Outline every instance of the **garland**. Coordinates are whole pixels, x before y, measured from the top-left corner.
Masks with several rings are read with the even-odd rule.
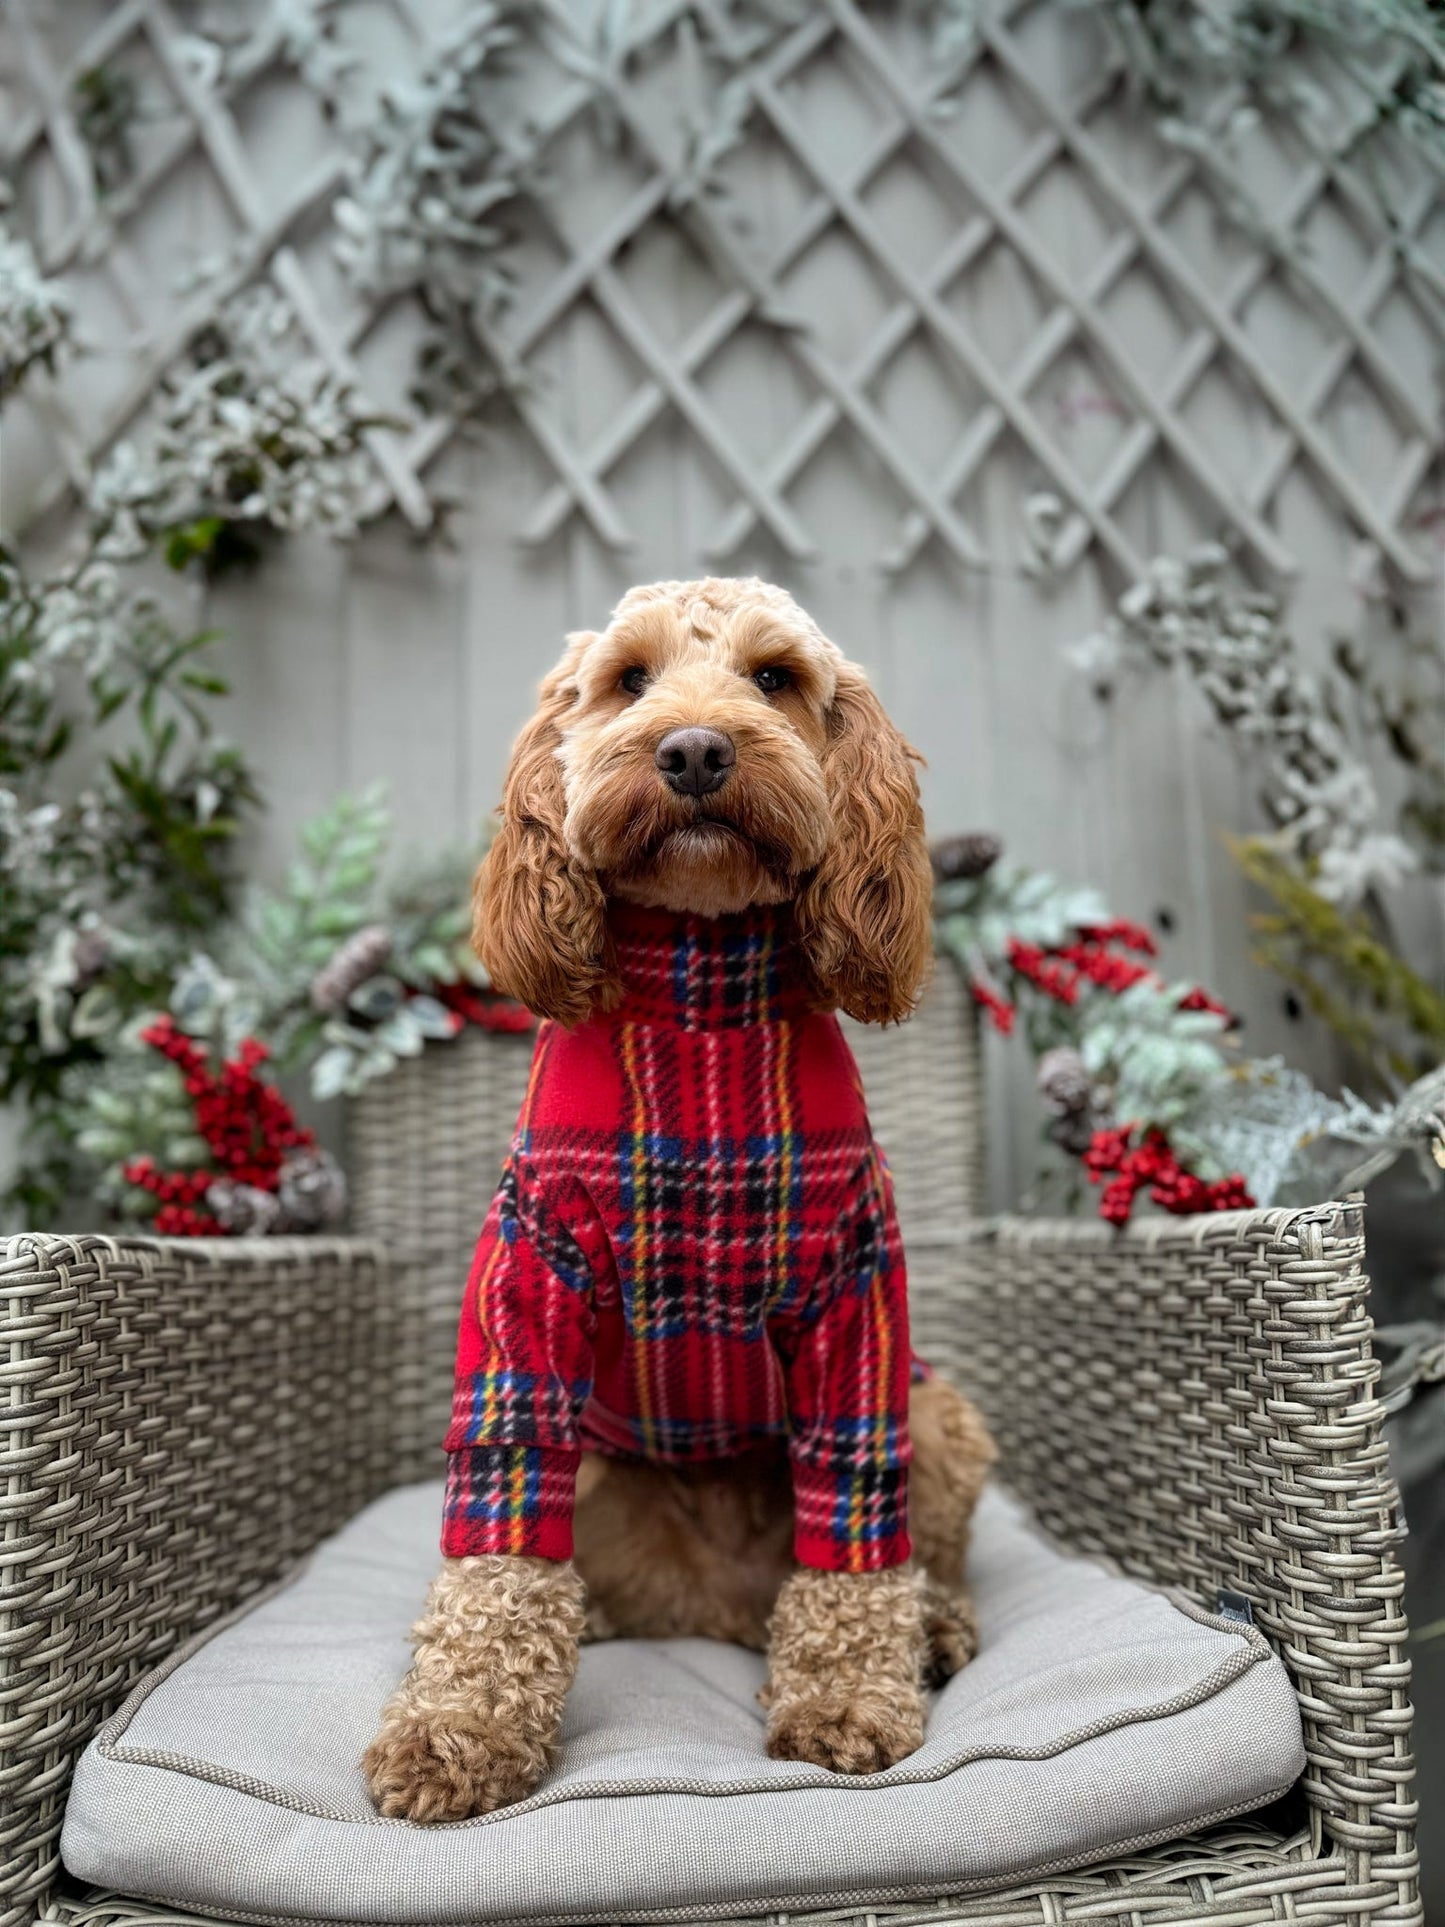
[[[242,1230],[308,1230],[339,1221],[344,1211],[345,1189],[335,1162],[317,1149],[313,1132],[299,1126],[289,1105],[274,1086],[261,1081],[256,1072],[270,1053],[257,1039],[244,1039],[235,1057],[213,1074],[203,1053],[166,1013],[140,1033],[141,1039],[175,1067],[193,1107],[196,1130],[210,1152],[209,1166],[164,1172],[147,1153],[127,1159],[121,1170],[124,1181],[158,1202],[151,1228],[159,1235],[202,1236]]]
[[[996,837],[953,838],[934,847],[936,936],[940,947],[959,962],[974,997],[1001,1036],[1021,1031],[1036,1060],[1036,1088],[1046,1115],[1043,1136],[1048,1154],[1037,1197],[1051,1206],[1077,1204],[1083,1180],[1102,1191],[1097,1208],[1108,1223],[1125,1224],[1142,1198],[1176,1215],[1239,1208],[1255,1203],[1316,1202],[1372,1180],[1408,1151],[1435,1186],[1445,1165],[1445,1067],[1426,1074],[1391,1105],[1375,1109],[1349,1093],[1333,1100],[1277,1059],[1249,1059],[1240,1054],[1237,1021],[1223,1004],[1196,983],[1168,983],[1154,967],[1157,946],[1146,928],[1112,915],[1096,892],[1063,887],[1048,875],[1000,864]]]

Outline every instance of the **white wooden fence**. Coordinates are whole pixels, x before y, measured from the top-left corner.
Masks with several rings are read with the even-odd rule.
[[[512,306],[491,324],[493,353],[518,377],[517,401],[466,434],[430,419],[375,438],[378,504],[396,509],[349,546],[294,539],[251,580],[216,591],[206,616],[226,631],[232,731],[258,765],[273,805],[255,861],[274,872],[299,821],[345,787],[388,779],[404,852],[464,839],[495,800],[507,746],[566,630],[597,623],[632,581],[705,572],[756,572],[782,580],[873,676],[894,715],[927,756],[926,797],[934,830],[997,827],[1017,857],[1102,886],[1122,915],[1173,914],[1166,964],[1202,978],[1250,1018],[1252,1042],[1327,1069],[1328,1053],[1286,1022],[1278,987],[1249,963],[1245,895],[1220,833],[1256,826],[1248,785],[1190,691],[1164,679],[1111,707],[1097,702],[1063,656],[1150,556],[1222,535],[1249,576],[1287,590],[1308,648],[1373,621],[1359,583],[1382,565],[1438,633],[1442,533],[1440,367],[1445,294],[1445,193],[1424,163],[1373,145],[1370,180],[1265,121],[1239,138],[1257,226],[1248,233],[1200,157],[1166,144],[1130,96],[1089,11],[1057,2],[983,7],[972,59],[945,103],[915,10],[826,0],[738,71],[745,134],[717,171],[726,192],[675,200],[690,113],[712,113],[693,4],[636,5],[632,48],[601,133],[584,86],[540,52],[517,81],[549,152]],[[167,0],[13,0],[0,21],[0,137],[19,185],[17,217],[74,287],[89,354],[5,416],[3,523],[57,530],[69,486],[119,433],[136,427],[162,373],[212,307],[258,272],[274,280],[322,354],[403,417],[416,320],[405,303],[364,303],[337,276],[328,213],[344,171],[345,127],[328,121],[267,28],[208,85]],[[101,64],[133,72],[144,104],[134,182],[100,206],[72,113],[74,77]],[[440,0],[379,0],[336,10],[337,31],[372,89],[419,71],[460,8]],[[1036,1117],[1015,1073],[995,1079],[995,1191],[1007,1198],[1029,1170]],[[585,0],[541,0],[532,24],[595,46],[599,11]],[[1442,955],[1440,901],[1423,886],[1401,911]],[[427,538],[427,493],[455,500],[445,543]],[[188,293],[179,278],[203,256],[214,272]]]

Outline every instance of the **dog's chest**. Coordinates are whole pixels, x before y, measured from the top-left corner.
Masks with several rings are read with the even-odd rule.
[[[855,1063],[833,1017],[811,1014],[790,1021],[696,1030],[660,1023],[597,1023],[541,1040],[528,1131],[530,1155],[540,1170],[555,1161],[582,1184],[607,1228],[615,1274],[597,1309],[617,1311],[631,1337],[663,1338],[692,1332],[746,1336],[811,1289],[855,1178],[874,1153]]]

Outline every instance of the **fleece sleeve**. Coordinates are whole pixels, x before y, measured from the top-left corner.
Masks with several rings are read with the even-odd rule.
[[[594,1276],[606,1250],[581,1192],[544,1188],[531,1164],[514,1152],[486,1220],[471,1268],[460,1323],[452,1420],[445,1440],[448,1464],[442,1548],[445,1555],[524,1554],[563,1561],[571,1556],[575,1479],[580,1456],[578,1418],[591,1392]]]

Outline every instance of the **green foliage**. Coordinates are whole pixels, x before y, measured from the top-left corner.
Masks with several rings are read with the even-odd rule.
[[[14,236],[0,220],[0,402],[18,390],[23,381],[39,367],[53,373],[72,336],[73,310],[69,295],[60,283],[43,275],[29,242]],[[5,196],[0,183],[0,207],[5,206]]]
[[[1174,1130],[1228,1074],[1231,1059],[1225,1021],[1216,1011],[1181,1008],[1194,986],[1167,983],[1140,964],[1138,980],[1117,991],[1079,976],[1068,998],[1046,994],[1011,959],[1019,944],[1050,953],[1078,943],[1083,933],[1113,925],[1110,909],[1098,891],[1062,885],[1047,873],[996,864],[980,876],[940,882],[934,891],[937,943],[959,961],[973,984],[1004,986],[1033,1055],[1066,1052],[1093,1088],[1086,1107],[1082,1100],[1074,1109],[1089,1130],[1116,1121]],[[1206,1153],[1204,1175],[1217,1175]],[[1077,1156],[1088,1136],[1069,1147]]]
[[[1114,1113],[1119,1119],[1145,1120],[1172,1132],[1194,1112],[1203,1098],[1227,1075],[1224,1020],[1212,1011],[1191,1011],[1179,1007],[1192,986],[1144,979],[1115,996],[1100,993],[1089,998],[1078,1026],[1078,1046],[1086,1068],[1094,1078],[1108,1080]]]
[[[1198,154],[1205,165],[1220,173],[1228,161],[1228,124],[1223,137],[1215,113],[1223,97],[1237,100],[1233,126],[1263,106],[1292,122],[1316,149],[1347,157],[1382,129],[1392,129],[1424,147],[1438,164],[1445,155],[1445,20],[1430,0],[1223,0],[1072,0],[1099,12],[1166,137]],[[1228,183],[1244,208],[1249,206],[1247,175],[1235,168]],[[1383,205],[1382,214],[1393,224],[1393,209]]]
[[[372,479],[364,438],[387,419],[364,411],[354,390],[308,352],[289,306],[273,293],[257,287],[232,301],[164,384],[160,414],[140,444],[117,443],[93,476],[86,496],[96,551],[112,560],[134,560],[157,548],[177,571],[195,563],[209,574],[254,557],[266,532],[320,529],[347,537],[357,531]]]
[[[1050,1117],[1043,1136],[1049,1149],[1032,1202],[1056,1209],[1087,1209],[1093,1195],[1078,1182],[1076,1163],[1098,1130],[1127,1124],[1163,1130],[1191,1169],[1206,1180],[1238,1171],[1259,1203],[1316,1203],[1365,1184],[1409,1152],[1432,1185],[1445,1167],[1445,1068],[1429,1069],[1390,1103],[1375,1108],[1349,1092],[1333,1099],[1279,1059],[1243,1059],[1230,1020],[1187,983],[1167,983],[1149,969],[1119,989],[1078,976],[1063,996],[1041,989],[1036,964],[1019,959],[1018,944],[1045,953],[1043,967],[1089,930],[1121,930],[1096,892],[1067,889],[1045,874],[996,867],[979,876],[941,882],[934,893],[938,945],[958,959],[982,1001],[1009,1026],[1017,1016],[1038,1065],[1038,1092]],[[1364,919],[1315,895],[1271,844],[1239,845],[1238,854],[1258,880],[1270,879],[1295,916],[1309,918],[1310,955],[1319,954],[1321,922],[1348,975],[1349,991],[1337,999],[1344,1015],[1373,998],[1397,1020],[1417,1023],[1431,1065],[1445,1055],[1445,1003],[1373,937]],[[1124,935],[1136,959],[1147,932]]]
[[[1385,1089],[1417,1076],[1445,1058],[1445,997],[1426,983],[1392,947],[1363,911],[1347,911],[1319,894],[1309,879],[1266,839],[1231,839],[1229,847],[1247,878],[1269,896],[1275,908],[1251,918],[1257,937],[1254,956],[1292,985],[1310,1009],[1367,1064]]]
[[[344,796],[301,829],[299,857],[289,867],[284,890],[276,896],[256,891],[248,904],[247,921],[254,953],[269,983],[284,999],[299,995],[340,943],[367,922],[367,906],[391,823],[382,787],[377,784],[355,796]]]
[[[1102,894],[1093,888],[1064,885],[1047,872],[1027,870],[1021,866],[995,864],[981,876],[943,881],[935,889],[934,908],[938,941],[966,968],[979,960],[1002,960],[1009,938],[1048,949],[1070,940],[1080,927],[1105,924],[1110,914]]]
[[[126,183],[135,171],[132,132],[140,111],[139,93],[134,77],[119,68],[102,65],[81,72],[74,84],[76,126],[88,150],[97,188],[104,195]]]

